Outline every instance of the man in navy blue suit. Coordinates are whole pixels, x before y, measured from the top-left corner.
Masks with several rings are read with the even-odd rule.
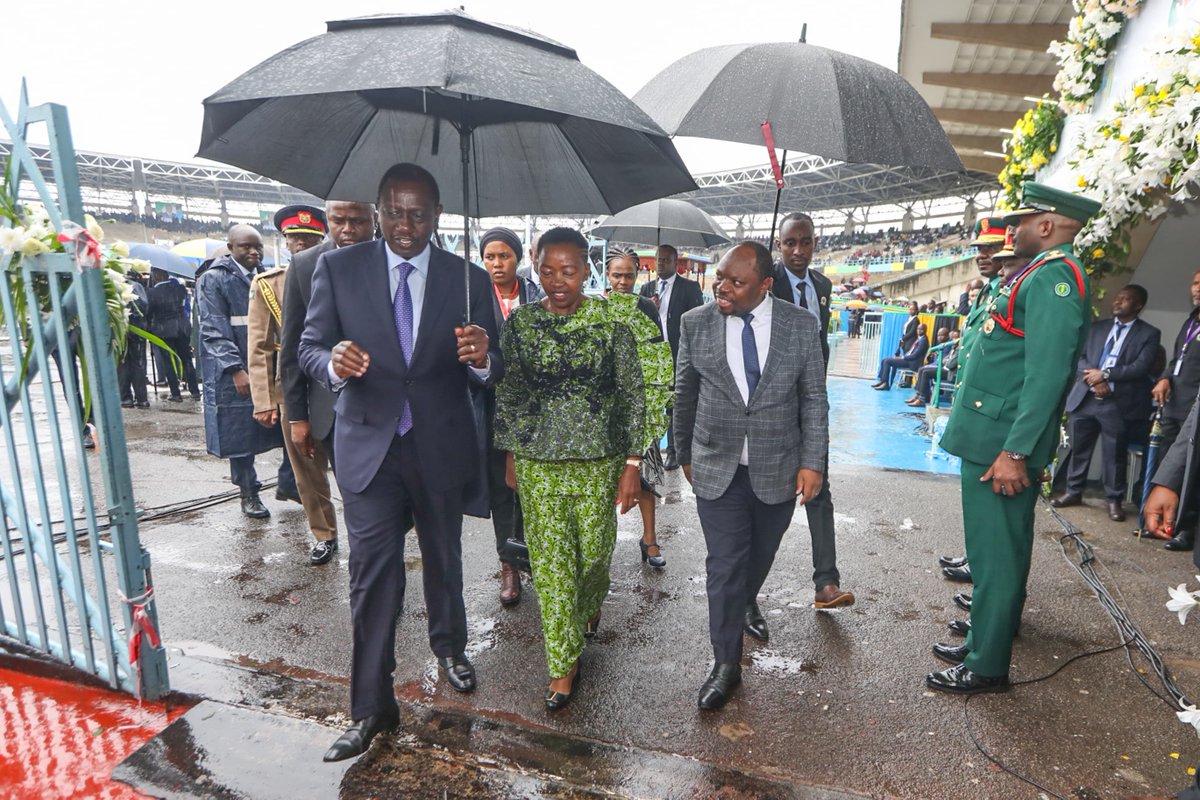
[[[464,653],[467,637],[461,554],[462,515],[469,483],[480,473],[480,443],[469,393],[470,384],[488,386],[499,380],[503,371],[489,277],[481,269],[466,267],[462,259],[430,245],[441,211],[437,182],[429,172],[411,163],[390,167],[379,184],[377,211],[383,239],[331,250],[321,255],[314,273],[312,295],[299,348],[299,365],[312,377],[338,392],[334,430],[335,474],[342,493],[348,533],[352,627],[351,726],[324,755],[327,762],[361,755],[377,733],[394,728],[399,718],[392,677],[395,666],[395,627],[405,592],[404,536],[414,520],[421,553],[430,645],[451,687],[464,693],[476,688],[475,670]]]
[[[1148,299],[1147,290],[1131,283],[1116,293],[1112,303],[1113,319],[1093,322],[1089,333],[1086,349],[1079,359],[1076,379],[1066,400],[1071,449],[1065,492],[1051,501],[1052,506],[1061,507],[1080,505],[1097,438],[1102,442],[1102,476],[1109,517],[1115,522],[1126,519],[1121,502],[1126,490],[1127,452],[1129,441],[1143,439],[1150,415],[1154,365],[1160,346],[1161,330],[1138,318]]]

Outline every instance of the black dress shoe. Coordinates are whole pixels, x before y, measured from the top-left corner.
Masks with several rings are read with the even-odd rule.
[[[1126,516],[1123,510],[1121,502],[1118,500],[1111,500],[1107,502],[1108,517],[1113,521],[1120,522],[1125,520]]]
[[[952,620],[947,623],[947,628],[956,635],[965,636],[970,632],[971,624],[969,620]]]
[[[336,539],[317,542],[312,548],[310,552],[310,565],[321,565],[330,561],[338,550],[338,544]]]
[[[358,756],[367,750],[373,738],[381,732],[394,730],[398,723],[398,712],[393,711],[369,716],[356,722],[337,739],[324,756],[324,762],[334,762]]]
[[[756,602],[752,602],[746,605],[744,620],[744,632],[753,638],[758,641],[765,642],[769,641],[769,631],[767,623]]]
[[[668,449],[665,455],[663,465],[664,469],[669,471],[678,469],[680,465],[678,459],[676,451],[672,449]]]
[[[940,644],[933,644],[931,650],[935,657],[947,663],[954,665],[961,664],[970,652],[966,646],[956,646]]]
[[[968,583],[972,582],[971,572],[969,564],[959,567],[949,567],[943,568],[942,573],[945,578],[952,581],[959,582]]]
[[[570,691],[564,693],[548,688],[544,701],[545,708],[550,711],[556,711],[564,707],[569,704],[580,682],[582,673],[582,666],[581,661],[577,659],[574,676],[572,682]]]
[[[979,675],[961,664],[943,671],[930,673],[926,677],[926,687],[935,690],[955,694],[966,695],[990,692],[1006,692],[1009,687],[1008,675],[989,677]]]
[[[262,519],[270,517],[270,511],[262,504],[256,491],[249,491],[243,490],[241,494],[241,509],[243,514],[248,517],[258,519]]]
[[[1190,551],[1194,549],[1195,533],[1193,529],[1184,529],[1179,531],[1176,535],[1164,543],[1164,548],[1168,550],[1177,551]]]
[[[1050,500],[1051,507],[1060,508],[1069,507],[1081,505],[1082,501],[1081,495],[1075,494],[1068,492],[1064,493]]]
[[[938,561],[939,565],[945,568],[955,568],[967,566],[968,560],[965,555],[960,557],[944,556],[939,556]]]
[[[276,486],[275,499],[281,501],[293,501],[298,503],[302,502],[297,487],[284,488]]]
[[[131,399],[127,400],[121,400],[121,407],[127,409],[134,408],[135,404],[134,400]]]
[[[715,710],[725,706],[734,688],[741,683],[741,668],[739,664],[725,664],[717,663],[713,668],[700,690],[698,698],[698,707],[707,710]]]
[[[970,611],[972,603],[972,595],[963,592],[953,595],[953,602],[963,610]]]
[[[439,666],[446,676],[448,681],[455,690],[461,692],[470,692],[476,688],[476,679],[474,667],[464,654],[460,654],[452,656],[437,658]]]

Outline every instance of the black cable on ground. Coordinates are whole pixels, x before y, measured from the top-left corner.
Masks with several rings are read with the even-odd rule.
[[[1072,656],[1046,675],[1012,683],[1012,686],[1028,685],[1050,680],[1073,662],[1092,656],[1123,650],[1132,673],[1154,695],[1177,712],[1189,703],[1173,678],[1168,674],[1162,658],[1096,574],[1095,565],[1101,563],[1096,557],[1092,546],[1082,538],[1082,531],[1055,509],[1047,505],[1052,515],[1066,533],[1058,540],[1063,556],[1079,573],[1112,619],[1121,641],[1113,646],[1082,652]],[[963,703],[964,721],[970,739],[980,753],[1004,772],[1058,800],[1070,800],[1064,796],[1013,769],[985,748],[972,728],[968,708],[972,695],[968,695]],[[1158,691],[1134,664],[1132,659],[1133,647],[1150,665],[1152,671],[1162,684],[1163,692]],[[1079,559],[1077,563],[1071,559],[1067,549],[1067,542],[1072,542]]]

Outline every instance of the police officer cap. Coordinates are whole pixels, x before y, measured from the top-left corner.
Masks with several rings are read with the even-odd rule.
[[[1023,186],[1022,203],[1020,208],[1007,214],[1002,221],[1007,225],[1017,225],[1022,217],[1043,213],[1055,213],[1086,224],[1101,208],[1100,203],[1090,198],[1054,188],[1038,182],[1028,181]]]
[[[274,216],[274,226],[283,234],[295,233],[300,234],[304,233],[324,236],[327,232],[327,221],[324,211],[309,205],[298,204],[284,207],[278,210]]]

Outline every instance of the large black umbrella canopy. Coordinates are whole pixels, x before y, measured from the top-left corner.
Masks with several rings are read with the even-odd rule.
[[[729,238],[711,216],[687,201],[676,199],[659,199],[633,206],[603,220],[589,232],[594,236],[607,240],[650,245],[669,244],[683,247],[706,248],[730,242]]]
[[[325,33],[276,54],[207,98],[199,156],[260,173],[324,198],[374,201],[380,176],[394,163],[408,160],[428,168],[439,180],[445,210],[470,216],[536,213],[609,213],[646,200],[695,189],[695,184],[667,136],[643,110],[579,61],[574,50],[529,32],[482,22],[456,10],[431,15],[388,15],[329,22]],[[461,188],[464,159],[469,157],[471,190]]]
[[[963,171],[963,166],[934,114],[913,86],[897,73],[875,63],[837,51],[799,42],[731,45],[703,49],[680,58],[649,81],[633,98],[670,134],[717,139],[754,145],[764,144],[762,122],[769,121],[777,147],[847,162]]]

